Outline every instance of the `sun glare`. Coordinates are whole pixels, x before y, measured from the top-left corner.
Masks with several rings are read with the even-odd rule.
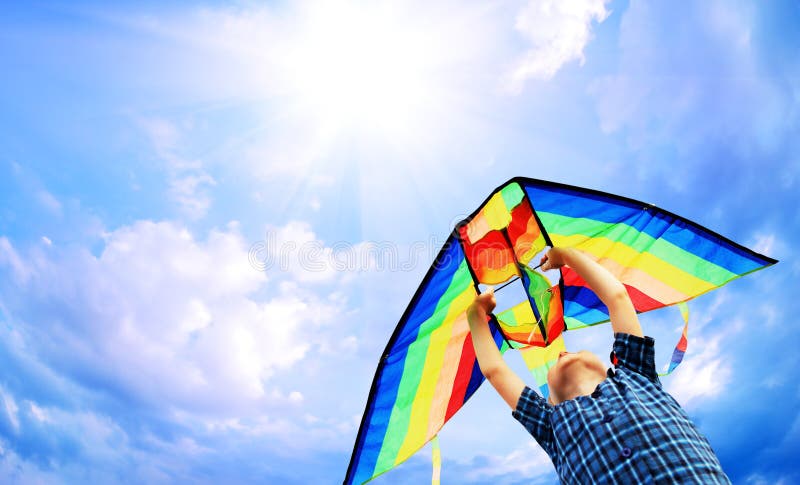
[[[292,88],[305,106],[326,125],[337,130],[378,131],[393,135],[407,132],[426,118],[438,88],[435,81],[438,39],[414,25],[411,20],[388,9],[367,3],[357,7],[326,2],[315,6],[299,36],[298,42],[289,59]]]

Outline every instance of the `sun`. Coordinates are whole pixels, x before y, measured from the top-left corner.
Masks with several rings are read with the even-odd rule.
[[[437,77],[445,60],[442,49],[446,41],[410,15],[378,2],[366,2],[358,5],[336,2],[319,2],[308,10],[293,45],[287,51],[286,73],[289,85],[300,104],[321,123],[336,131],[378,132],[386,135],[397,136],[417,130],[436,108],[442,89]]]

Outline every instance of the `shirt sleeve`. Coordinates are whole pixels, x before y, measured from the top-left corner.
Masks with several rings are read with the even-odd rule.
[[[548,403],[538,394],[526,385],[519,399],[515,410],[513,411],[512,416],[521,423],[542,447],[549,456],[553,457],[554,449],[554,438],[550,418],[554,407]]]
[[[612,357],[612,361],[616,360],[615,366],[625,368],[641,375],[653,381],[657,381],[658,377],[655,366],[655,360],[654,339],[650,337],[640,337],[624,333],[616,333],[613,349]]]

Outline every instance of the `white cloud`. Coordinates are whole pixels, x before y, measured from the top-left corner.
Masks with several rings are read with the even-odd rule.
[[[15,432],[19,432],[20,426],[18,414],[19,409],[13,396],[0,387],[0,401],[2,401],[6,417]]]
[[[393,271],[402,270],[416,263],[418,254],[414,252],[412,247],[408,247],[386,241],[380,242],[369,241],[354,243],[347,241],[336,241],[328,243],[319,239],[307,222],[292,221],[281,227],[271,226],[267,227],[264,239],[253,244],[250,249],[249,256],[252,267],[273,277],[290,277],[299,283],[324,283],[339,279],[350,281],[356,274],[388,270]]]
[[[765,68],[774,68],[760,60],[758,50],[750,40],[756,16],[750,4],[733,4],[716,0],[689,4],[678,10],[673,5],[648,2],[632,2],[622,17],[619,38],[620,55],[617,74],[602,77],[591,86],[590,91],[596,98],[596,107],[602,130],[607,133],[624,132],[630,147],[640,149],[660,142],[677,147],[680,155],[697,144],[709,144],[721,138],[723,143],[736,147],[753,141],[760,149],[775,146],[783,135],[783,127],[791,115],[785,85],[774,72],[766,72]],[[674,175],[672,179],[689,176],[682,174]],[[682,27],[678,31],[673,27],[679,22]]]
[[[773,249],[776,245],[776,234],[768,234],[760,233],[755,235],[755,239],[753,243],[750,247],[755,251],[762,254],[768,255],[773,254]]]
[[[610,13],[605,7],[607,0],[578,0],[572,1],[550,0],[532,0],[517,14],[515,28],[532,46],[522,59],[518,62],[510,76],[510,91],[519,93],[527,79],[551,79],[564,64],[576,60],[583,64],[584,60],[583,50],[591,38],[592,22],[602,23]]]
[[[104,414],[83,410],[70,410],[54,406],[45,406],[26,400],[27,405],[17,411],[18,419],[17,435],[6,442],[0,441],[0,474],[5,482],[16,483],[119,483],[121,473],[125,473],[128,480],[146,483],[162,483],[174,481],[185,474],[184,465],[175,461],[186,461],[210,451],[200,445],[191,437],[181,436],[165,438],[162,434],[157,436],[149,431],[143,431],[137,436],[130,435],[120,424]]]
[[[15,249],[6,237],[0,237],[0,267],[5,266],[10,266],[12,270],[15,280],[21,283],[25,283],[28,279],[30,275],[30,271],[26,264],[22,260]]]
[[[295,404],[298,404],[303,402],[304,399],[303,394],[297,391],[292,391],[289,395],[289,401]]]
[[[139,124],[147,135],[157,155],[165,165],[168,176],[169,195],[177,204],[181,212],[191,219],[200,219],[206,214],[211,205],[210,188],[216,185],[216,180],[206,172],[201,161],[184,157],[180,154],[183,138],[181,130],[176,124],[168,120],[160,118],[139,119]]]
[[[531,439],[525,445],[502,456],[486,456],[486,463],[472,468],[468,474],[470,480],[478,480],[504,483],[507,475],[512,475],[515,479],[510,481],[516,483],[520,477],[529,478],[545,475],[551,475],[553,471],[552,462],[540,445]]]
[[[306,283],[313,282],[328,282],[338,275],[334,263],[335,258],[333,249],[325,245],[323,241],[319,240],[309,224],[301,221],[292,221],[283,226],[270,226],[266,228],[264,240],[258,242],[251,246],[250,253],[251,265],[256,269],[272,276],[290,276],[297,281]]]
[[[777,479],[772,477],[768,478],[760,474],[756,473],[748,476],[746,479],[745,483],[755,485],[788,485],[794,483],[792,478],[783,476]]]
[[[51,420],[48,412],[44,409],[40,407],[34,402],[28,401],[27,403],[29,407],[30,414],[37,420],[41,422],[50,422]]]
[[[249,266],[246,243],[233,225],[225,230],[212,230],[204,240],[198,240],[184,228],[173,223],[141,221],[108,233],[103,250],[97,257],[84,250],[56,250],[22,262],[7,239],[0,241],[14,272],[23,271],[29,274],[25,284],[4,292],[3,303],[27,339],[27,345],[46,360],[49,366],[112,392],[129,393],[150,404],[198,412],[244,414],[258,412],[258,405],[269,398],[265,384],[272,374],[301,360],[314,340],[314,329],[330,321],[341,308],[341,302],[323,299],[291,286],[290,291],[267,287],[268,276]]]
[[[690,346],[684,359],[681,364],[664,382],[667,391],[685,408],[689,409],[699,406],[702,398],[712,398],[723,392],[731,381],[733,371],[730,356],[724,352],[726,338],[737,333],[744,327],[743,321],[730,321],[725,331],[715,333],[711,338],[697,332],[698,328],[690,332]]]
[[[211,200],[207,193],[207,189],[212,186],[217,185],[215,179],[200,169],[192,172],[183,172],[170,180],[169,185],[169,192],[172,197],[178,204],[182,212],[192,219],[198,219],[206,214],[211,205]]]
[[[60,216],[62,212],[62,205],[55,196],[48,191],[44,189],[40,189],[36,194],[37,199],[44,208],[50,212],[55,215]]]

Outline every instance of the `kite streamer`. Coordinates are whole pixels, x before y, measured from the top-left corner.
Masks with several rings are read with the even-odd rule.
[[[432,466],[433,470],[432,475],[432,485],[440,485],[441,465],[441,452],[439,442],[438,435],[435,435],[431,441],[432,447]]]
[[[677,306],[680,311],[684,321],[684,325],[681,337],[673,352],[672,356],[667,368],[663,373],[659,373],[659,376],[665,376],[671,374],[674,369],[680,364],[684,357],[688,343],[688,334],[689,312],[688,306],[685,302],[681,302]]]

